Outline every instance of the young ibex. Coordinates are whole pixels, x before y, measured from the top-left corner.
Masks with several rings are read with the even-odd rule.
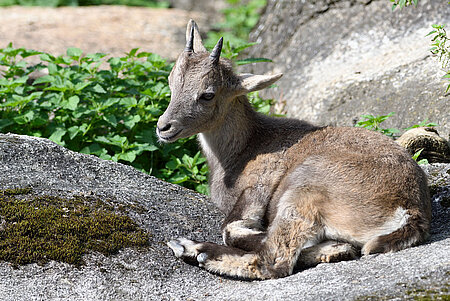
[[[337,259],[345,253],[353,255],[349,246],[360,248],[363,255],[379,252],[392,252],[418,244],[427,239],[431,217],[430,200],[425,174],[403,149],[390,139],[378,133],[359,128],[317,127],[301,120],[267,117],[254,111],[248,101],[246,94],[269,86],[279,79],[283,74],[270,75],[234,74],[230,60],[220,58],[222,43],[221,38],[210,55],[203,45],[196,23],[191,20],[187,27],[187,44],[170,73],[169,83],[172,94],[169,106],[157,123],[157,134],[161,142],[170,142],[196,134],[210,169],[210,186],[211,198],[226,215],[222,230],[225,246],[181,238],[168,242],[177,257],[193,260],[209,271],[225,275],[254,279],[276,278],[291,275],[298,261],[307,265]],[[329,241],[341,241],[330,245]]]

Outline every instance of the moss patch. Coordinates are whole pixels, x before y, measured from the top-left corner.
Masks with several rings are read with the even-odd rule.
[[[78,265],[83,263],[82,256],[89,251],[98,251],[105,255],[115,254],[123,247],[146,247],[149,243],[149,233],[139,228],[135,222],[122,211],[118,213],[112,206],[102,200],[80,197],[69,199],[47,196],[23,196],[31,193],[31,188],[23,189],[0,190],[0,260],[7,261],[17,265],[32,263],[45,263],[52,260]]]
[[[449,288],[449,284],[447,283],[436,285],[435,287],[423,288],[417,287],[413,287],[404,283],[397,283],[397,285],[403,286],[409,288],[402,294],[400,299],[405,300],[424,301],[439,300],[446,301],[450,301]],[[383,296],[372,295],[368,296],[361,296],[356,298],[355,301],[376,301],[393,300],[397,300],[400,298],[397,296]],[[427,277],[422,277],[420,278],[424,279]]]

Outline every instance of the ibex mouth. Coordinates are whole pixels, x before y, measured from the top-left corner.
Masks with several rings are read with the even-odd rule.
[[[160,141],[165,143],[169,143],[174,141],[178,139],[175,138],[182,132],[182,129],[181,129],[173,134],[171,135],[166,136],[162,135],[158,128],[157,130],[157,134]]]

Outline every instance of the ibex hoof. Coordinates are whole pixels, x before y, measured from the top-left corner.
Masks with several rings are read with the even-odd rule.
[[[174,255],[178,258],[182,257],[184,252],[184,247],[177,241],[179,240],[172,240],[168,242],[167,245],[168,246],[171,248],[174,253]]]
[[[188,259],[193,259],[195,260],[197,256],[201,253],[199,250],[202,245],[203,244],[184,238],[177,238],[179,239],[172,240],[167,243],[167,244],[173,251],[175,256],[179,258]]]
[[[199,264],[201,264],[205,263],[208,258],[208,255],[205,253],[201,253],[197,256],[197,260]]]

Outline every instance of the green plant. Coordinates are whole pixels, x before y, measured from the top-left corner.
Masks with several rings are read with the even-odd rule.
[[[138,49],[134,49],[124,56],[106,59],[104,54],[91,54],[83,55],[81,49],[69,48],[66,56],[55,57],[47,53],[42,53],[22,48],[14,49],[11,44],[0,51],[0,63],[2,77],[0,77],[0,131],[16,133],[48,138],[72,150],[131,165],[136,168],[171,182],[179,183],[189,188],[204,192],[204,183],[198,184],[198,175],[190,174],[181,182],[176,173],[166,173],[166,163],[174,157],[179,158],[187,157],[194,158],[198,151],[197,143],[193,137],[180,140],[172,144],[159,144],[155,135],[156,121],[166,108],[171,98],[167,80],[171,65],[157,55],[144,52],[138,53]],[[33,55],[40,55],[41,63],[31,66],[22,59]],[[30,75],[38,71],[49,73],[32,81]],[[197,166],[200,170],[204,171],[203,166]]]
[[[268,62],[272,62],[272,60],[265,58],[254,58],[238,59],[238,57],[240,53],[241,52],[247,48],[257,44],[258,43],[245,43],[238,46],[233,45],[228,41],[226,41],[223,46],[222,51],[222,56],[231,60],[237,65],[244,65],[253,63]]]
[[[229,41],[232,45],[243,45],[247,43],[248,36],[251,30],[256,24],[258,21],[260,16],[260,12],[267,2],[266,0],[252,0],[248,1],[236,0],[227,0],[229,7],[223,10],[222,12],[224,16],[224,22],[216,24],[215,27],[219,29],[217,32],[208,32],[208,38],[205,44],[209,47],[213,47],[219,38],[223,36],[225,41]]]
[[[407,128],[405,128],[405,131],[408,130],[415,128],[422,127],[435,127],[439,125],[433,122],[428,122],[428,121],[426,118],[425,120],[420,122],[417,124],[411,126]]]
[[[391,128],[385,129],[380,127],[380,124],[384,122],[387,119],[393,116],[396,113],[392,112],[386,115],[375,116],[369,114],[365,115],[361,115],[361,118],[364,118],[365,120],[360,121],[355,124],[356,127],[362,127],[371,130],[377,131],[390,137],[395,139],[395,135],[401,131],[399,129]],[[414,128],[423,127],[434,127],[439,125],[433,122],[429,122],[426,118],[425,120],[404,129],[406,131]]]
[[[399,130],[397,129],[391,128],[385,129],[380,127],[380,124],[390,117],[391,117],[396,113],[392,112],[390,114],[384,115],[376,116],[368,114],[366,115],[361,115],[361,118],[364,118],[365,120],[357,122],[355,126],[358,127],[362,127],[371,130],[377,131],[390,137],[395,137],[393,136],[399,132]]]
[[[418,0],[390,0],[392,3],[393,1],[392,10],[395,10],[398,6],[401,10],[401,8],[414,4],[416,6],[417,6]]]
[[[420,165],[430,164],[429,163],[427,159],[423,159],[419,160],[418,159],[424,149],[423,148],[419,150],[411,157]]]
[[[450,81],[450,71],[449,67],[450,63],[450,42],[445,29],[445,25],[433,24],[433,30],[426,35],[428,36],[432,35],[432,40],[431,38],[432,44],[430,50],[433,54],[438,56],[443,68],[447,74],[442,77]],[[450,82],[447,87],[446,92],[450,91]]]
[[[201,193],[205,194],[209,193],[207,182],[207,176],[209,171],[207,166],[205,163],[206,159],[202,156],[200,150],[192,157],[188,156],[190,155],[185,154],[180,158],[171,155],[171,160],[165,164],[165,168],[160,171],[164,178],[171,179],[171,182],[175,184],[179,184],[188,182],[195,186],[196,190]]]

